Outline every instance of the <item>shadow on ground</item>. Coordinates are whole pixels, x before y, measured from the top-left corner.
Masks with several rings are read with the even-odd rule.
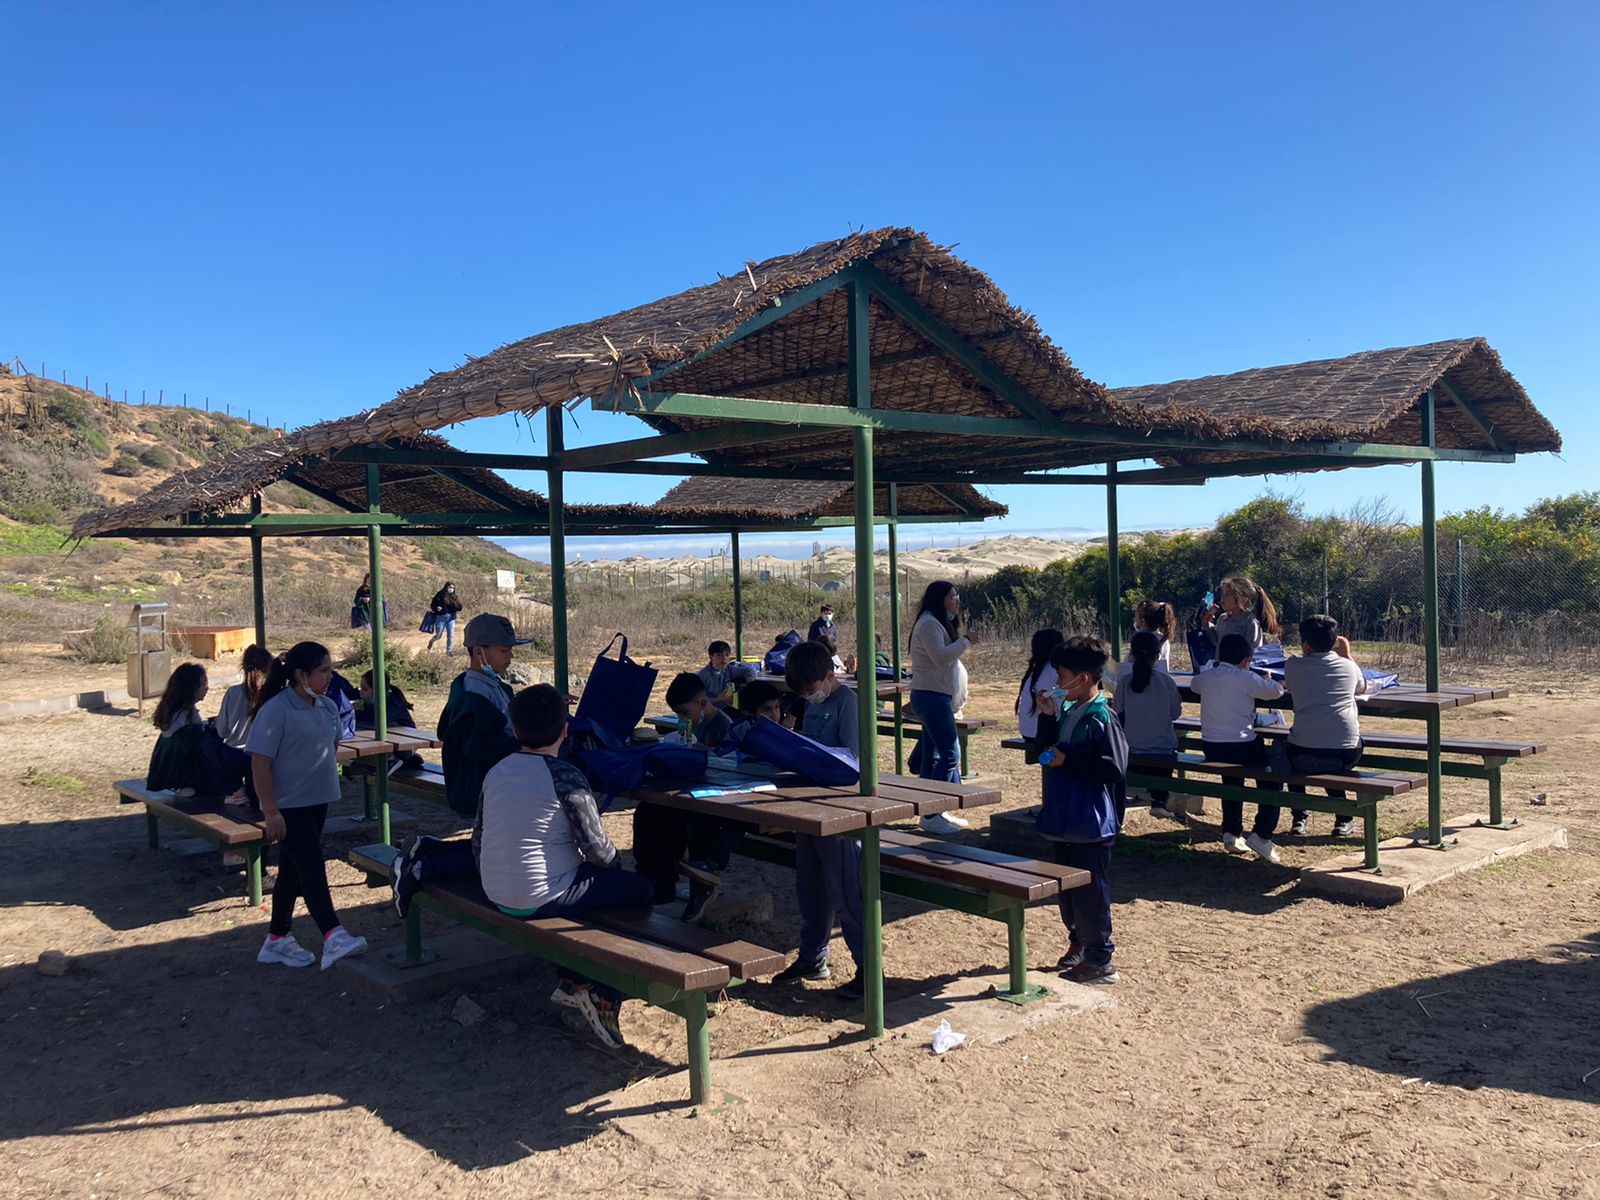
[[[1306,1032],[1329,1046],[1327,1058],[1384,1073],[1470,1089],[1488,1086],[1555,1098],[1600,1103],[1600,1036],[1596,1022],[1596,997],[1600,995],[1600,932],[1575,942],[1552,947],[1545,959],[1508,959],[1319,1005],[1306,1016]]]

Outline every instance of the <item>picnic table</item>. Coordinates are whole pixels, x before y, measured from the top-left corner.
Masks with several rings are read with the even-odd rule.
[[[733,767],[711,765],[704,781],[684,782],[649,780],[627,794],[633,799],[767,829],[825,837],[848,836],[857,838],[862,846],[864,1007],[867,1028],[882,1029],[883,985],[881,827],[958,807],[965,808],[997,804],[1002,797],[998,789],[896,776],[881,776],[877,795],[864,796],[848,788],[810,784],[746,761]],[[744,788],[760,780],[778,783],[776,790],[696,796],[690,793],[717,787]]]
[[[376,738],[371,730],[358,730],[354,736],[340,741],[336,754],[338,763],[348,764],[365,759],[385,759],[394,754],[416,753],[424,749],[435,748],[441,744],[434,731],[407,726],[390,728],[383,739]],[[381,841],[391,843],[391,819],[388,792],[388,772],[386,767],[362,772],[365,819],[371,820],[376,813],[379,820]]]

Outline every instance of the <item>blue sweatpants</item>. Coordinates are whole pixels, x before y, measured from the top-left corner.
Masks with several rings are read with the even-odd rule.
[[[1086,962],[1097,966],[1111,963],[1114,946],[1112,935],[1111,892],[1109,875],[1113,840],[1084,843],[1054,842],[1057,863],[1087,871],[1091,877],[1089,884],[1060,892],[1057,901],[1068,932],[1070,944],[1083,947]]]
[[[849,951],[859,967],[863,957],[863,907],[861,873],[861,846],[855,839],[845,836],[822,837],[796,833],[796,894],[801,917],[801,930],[799,962],[818,967],[827,961],[832,930],[836,916]]]

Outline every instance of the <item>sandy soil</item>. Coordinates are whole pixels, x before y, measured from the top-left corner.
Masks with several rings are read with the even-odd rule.
[[[28,1197],[250,1197],[371,1195],[936,1196],[1585,1196],[1600,1193],[1600,1044],[1594,1013],[1600,974],[1600,799],[1584,765],[1599,750],[1600,681],[1520,676],[1515,697],[1448,716],[1446,732],[1548,740],[1551,753],[1509,771],[1508,811],[1566,824],[1573,848],[1479,872],[1382,911],[1298,897],[1295,869],[1335,851],[1321,838],[1285,847],[1283,868],[1224,858],[1210,823],[1183,832],[1133,820],[1114,869],[1121,983],[1115,1008],[935,1060],[919,1024],[872,1045],[850,1032],[825,987],[794,994],[755,984],[732,993],[713,1019],[713,1054],[757,1053],[795,1031],[844,1031],[827,1050],[769,1054],[736,1100],[700,1115],[664,1102],[673,1085],[652,1077],[683,1065],[681,1025],[633,1003],[624,1015],[635,1049],[612,1057],[573,1037],[547,1006],[548,968],[470,993],[490,1017],[469,1030],[447,1019],[459,990],[384,1010],[343,991],[338,976],[265,969],[252,961],[267,916],[242,904],[240,879],[214,862],[146,850],[139,814],[115,804],[108,781],[143,770],[153,732],[130,715],[85,713],[5,721],[0,797],[5,869],[0,875],[0,1009],[5,1047],[0,1096],[6,1194]],[[891,901],[886,938],[892,997],[1004,962],[997,925]],[[336,899],[351,926],[382,950],[400,938],[393,912],[350,869],[333,864]],[[736,859],[739,881],[769,888],[777,901],[773,922],[740,931],[772,947],[792,947],[798,930],[789,877]],[[1020,807],[1035,796],[1036,778],[990,736],[975,741],[976,765]],[[1056,912],[1040,906],[1028,920],[1034,962],[1053,963],[1064,941]],[[979,685],[969,710],[999,717],[1009,708],[1009,684]],[[70,951],[77,965],[62,979],[39,976],[32,963],[47,948]],[[1449,814],[1482,807],[1482,785],[1449,781]],[[1423,805],[1408,799],[1387,811],[1386,834],[1413,826]],[[594,1114],[596,1098],[621,1088],[621,1123]],[[449,829],[438,812],[412,804],[427,829]],[[620,845],[629,841],[626,813],[606,818]],[[426,718],[443,697],[419,697]],[[357,839],[331,838],[330,856]]]

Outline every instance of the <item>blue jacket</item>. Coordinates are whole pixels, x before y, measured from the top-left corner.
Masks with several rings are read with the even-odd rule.
[[[1053,840],[1074,843],[1107,842],[1119,833],[1126,805],[1127,739],[1111,710],[1103,692],[1085,704],[1061,714],[1061,739],[1054,749],[1066,758],[1065,766],[1048,768],[1045,797],[1036,825],[1041,835]]]

